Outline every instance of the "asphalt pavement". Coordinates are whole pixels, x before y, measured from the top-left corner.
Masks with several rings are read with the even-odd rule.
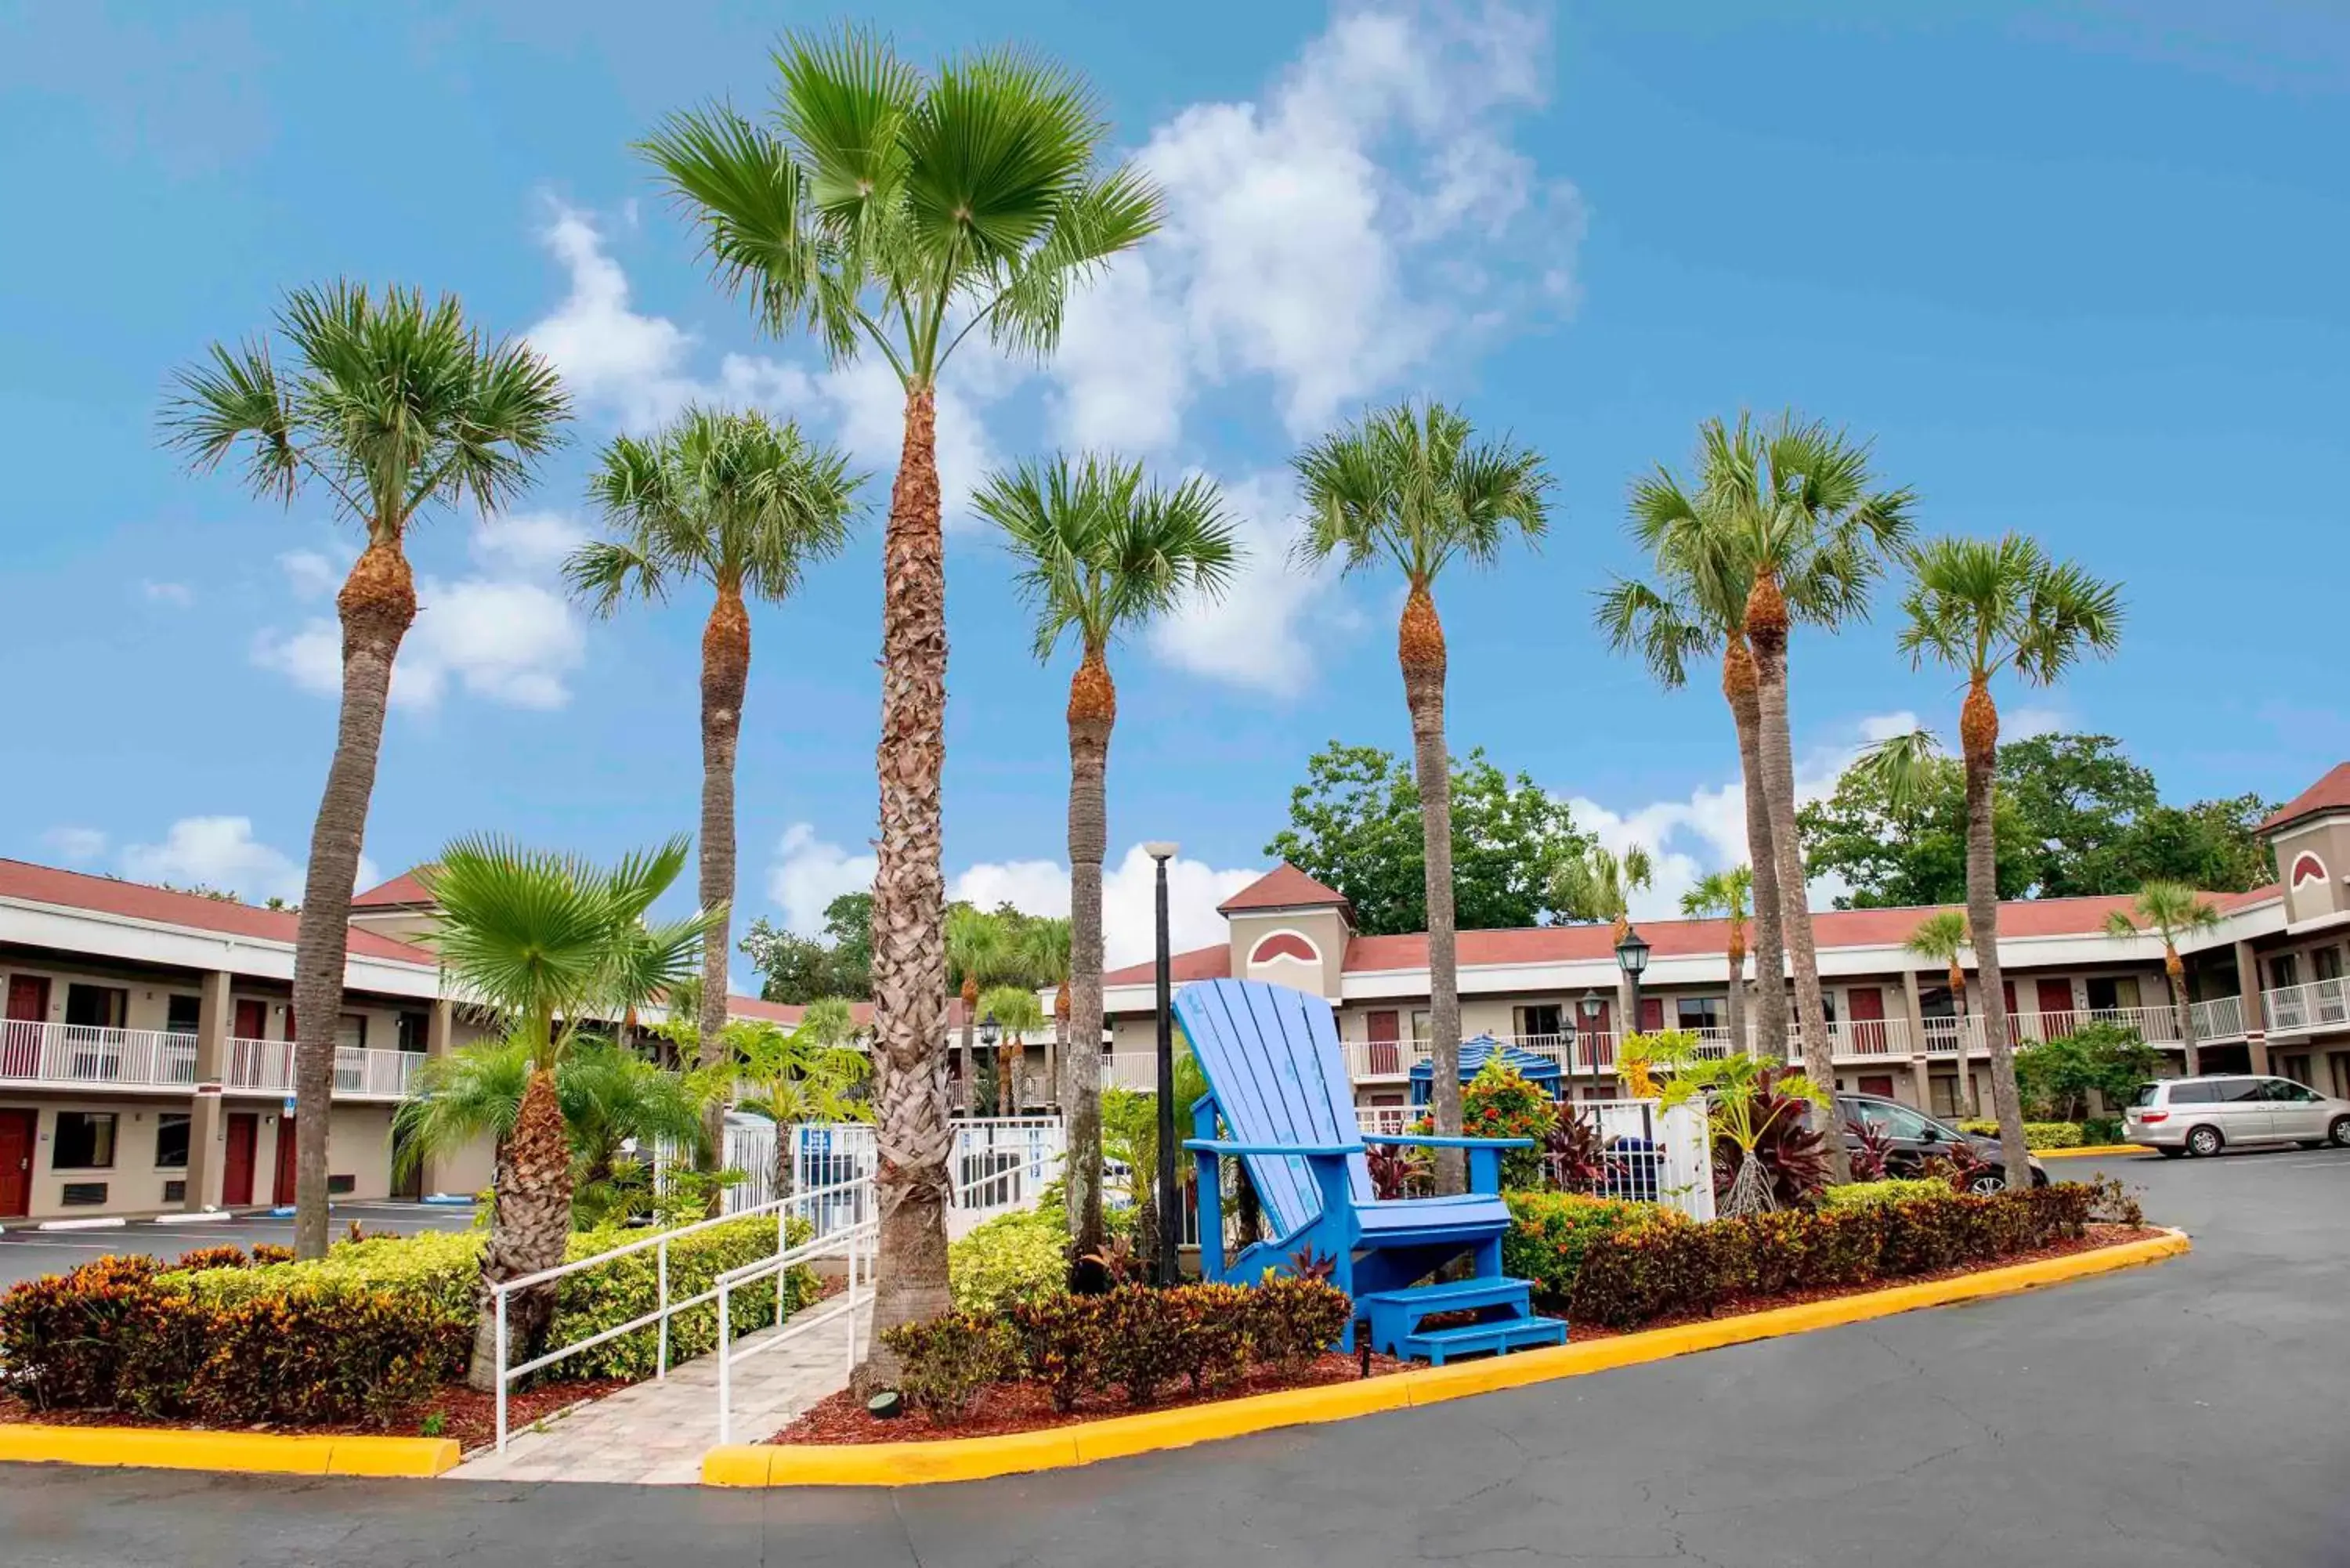
[[[899,1490],[738,1492],[581,1486],[309,1480],[11,1466],[0,1492],[0,1557],[15,1568],[94,1564],[607,1564],[977,1565],[1597,1564],[2079,1565],[2254,1564],[2265,1568],[2350,1563],[2350,1152],[2282,1151],[2196,1162],[2117,1161],[2111,1169],[2146,1189],[2150,1216],[2195,1236],[2188,1258],[2021,1296],[1920,1313],[1445,1404],[1018,1480]]]
[[[292,1244],[292,1218],[256,1213],[222,1220],[172,1223],[134,1220],[116,1228],[43,1231],[28,1221],[12,1222],[0,1235],[0,1289],[26,1279],[64,1272],[108,1252],[144,1253],[167,1262],[197,1248],[231,1243],[248,1249],[257,1243]],[[339,1238],[355,1220],[368,1232],[464,1229],[473,1222],[473,1205],[429,1205],[411,1201],[354,1200],[335,1202],[330,1209],[331,1233]]]

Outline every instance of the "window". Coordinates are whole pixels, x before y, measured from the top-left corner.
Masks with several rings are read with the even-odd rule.
[[[2281,1079],[2272,1078],[2255,1081],[2259,1084],[2258,1097],[2272,1103],[2303,1104],[2314,1103],[2320,1097],[2313,1091],[2298,1084]]]
[[[363,1015],[345,1013],[339,1017],[336,1042],[338,1048],[364,1049],[367,1043],[367,1018]]]
[[[2343,976],[2343,962],[2341,951],[2338,948],[2328,947],[2312,950],[2311,956],[2314,977],[2319,981],[2340,980]]]
[[[1711,997],[1696,998],[1682,997],[1677,1001],[1678,1027],[1685,1030],[1719,1029],[1722,1027],[1725,999]]]
[[[2251,1078],[2227,1078],[2220,1080],[2216,1085],[2218,1100],[2222,1103],[2250,1103],[2264,1097],[2262,1092],[2263,1080]]]
[[[2088,1007],[2094,1012],[2104,1012],[2120,1009],[2135,1009],[2142,1004],[2137,977],[2126,975],[2117,977],[2091,977],[2085,982]]]
[[[199,995],[174,993],[168,997],[166,1032],[177,1033],[194,1034],[200,1030],[201,999]]]
[[[1428,1010],[1419,1009],[1411,1012],[1411,1035],[1415,1041],[1427,1041],[1430,1036],[1430,1014]]]
[[[2174,1106],[2216,1104],[2220,1099],[2220,1085],[2216,1081],[2173,1084],[2168,1092],[2168,1103]]]
[[[191,1116],[185,1113],[162,1113],[158,1116],[154,1166],[160,1169],[184,1169],[189,1162]]]
[[[427,1049],[428,1019],[424,1013],[403,1011],[397,1018],[397,1047],[403,1052],[421,1053]]]
[[[1515,1010],[1516,1033],[1521,1036],[1556,1036],[1562,1033],[1562,1009],[1555,1004],[1523,1005]]]
[[[1928,1137],[1929,1127],[1934,1137],[1941,1136],[1939,1127],[1919,1113],[1901,1105],[1877,1100],[1845,1101],[1843,1107],[1847,1117],[1856,1117],[1866,1125],[1877,1127],[1892,1138],[1920,1142]]]
[[[2147,1083],[2137,1086],[2130,1103],[2135,1106],[2145,1107],[2153,1104],[2160,1087],[2159,1084]]]
[[[2270,960],[2272,985],[2279,990],[2299,984],[2297,954],[2285,953],[2276,955]]]
[[[94,1028],[119,1028],[123,1026],[127,1007],[127,991],[120,988],[71,982],[68,986],[65,1021],[69,1025]]]
[[[60,1110],[57,1116],[53,1138],[52,1168],[56,1169],[100,1169],[113,1167],[117,1114]]]

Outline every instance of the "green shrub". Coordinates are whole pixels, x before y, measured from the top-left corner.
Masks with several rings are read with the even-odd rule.
[[[2028,1122],[2022,1126],[2028,1149],[2036,1150],[2083,1147],[2085,1141],[2082,1124],[2068,1122]],[[1961,1131],[1993,1138],[2000,1136],[1998,1122],[1988,1119],[1968,1119],[1958,1124]]]
[[[900,1358],[899,1392],[911,1407],[924,1412],[934,1425],[951,1425],[962,1418],[983,1388],[1002,1378],[1014,1363],[1014,1336],[1008,1326],[968,1314],[955,1313],[930,1322],[898,1325],[884,1332],[882,1342]]]
[[[244,1269],[251,1266],[254,1261],[243,1249],[233,1244],[220,1244],[193,1249],[182,1254],[171,1264],[171,1272],[193,1272],[215,1269]]]
[[[1246,1287],[1218,1283],[1202,1283],[1186,1287],[1180,1293],[1185,1299],[1180,1369],[1195,1393],[1231,1383],[1247,1373],[1253,1353]]]
[[[357,1422],[380,1426],[463,1372],[471,1339],[471,1324],[452,1321],[426,1299],[338,1281],[311,1282],[206,1314],[203,1358],[191,1382],[185,1404],[193,1413],[213,1423],[294,1425]]]
[[[1104,1298],[1097,1295],[1066,1295],[1015,1306],[1010,1315],[1023,1376],[1045,1386],[1055,1409],[1065,1413],[1101,1385],[1104,1345]]]
[[[380,1236],[333,1244],[325,1258],[306,1262],[283,1262],[251,1267],[182,1267],[164,1277],[213,1307],[230,1307],[307,1287],[331,1288],[357,1286],[388,1291],[423,1303],[452,1317],[471,1321],[484,1237],[480,1231],[428,1231],[408,1236]]]
[[[1513,1221],[1503,1240],[1503,1271],[1507,1276],[1530,1280],[1536,1296],[1561,1303],[1569,1298],[1587,1245],[1595,1237],[1640,1224],[1684,1222],[1679,1212],[1647,1204],[1565,1193],[1512,1190],[1503,1195]]]
[[[1286,1276],[1270,1277],[1247,1292],[1248,1332],[1256,1358],[1294,1373],[1317,1357],[1344,1334],[1354,1312],[1349,1296],[1324,1280]]]
[[[650,1247],[601,1266],[567,1276],[560,1282],[549,1345],[574,1343],[654,1310],[660,1299],[658,1249]],[[774,1215],[760,1215],[723,1223],[672,1242],[669,1249],[670,1297],[673,1302],[712,1289],[718,1274],[776,1253],[776,1226]],[[659,1329],[656,1324],[615,1338],[555,1364],[546,1370],[550,1378],[650,1377],[659,1366]],[[775,1280],[768,1274],[730,1291],[729,1321],[736,1338],[777,1322]],[[707,1353],[717,1345],[717,1305],[712,1302],[674,1314],[670,1321],[670,1364]],[[812,1270],[799,1264],[787,1271],[782,1308],[785,1317],[816,1298],[818,1282]],[[569,1255],[577,1260],[643,1237],[643,1231],[578,1232],[570,1239]],[[799,1245],[811,1234],[806,1220],[790,1222],[788,1245]]]
[[[1066,1212],[1058,1208],[1041,1208],[1002,1215],[981,1224],[949,1248],[950,1288],[957,1310],[989,1316],[1003,1316],[1015,1305],[1048,1299],[1066,1293],[1068,1271]]]
[[[0,1360],[16,1392],[36,1409],[74,1408],[122,1409],[148,1415],[168,1415],[182,1401],[201,1350],[201,1320],[186,1293],[159,1279],[152,1258],[105,1254],[66,1273],[23,1282],[0,1298]]]
[[[1881,1206],[1946,1194],[1950,1189],[1947,1182],[1930,1179],[1891,1179],[1853,1183],[1824,1189],[1818,1200],[1824,1210],[1844,1210]]]
[[[1494,1052],[1462,1093],[1464,1134],[1475,1137],[1530,1138],[1534,1147],[1502,1151],[1500,1179],[1503,1190],[1540,1189],[1543,1185],[1543,1148],[1559,1116],[1555,1103],[1515,1069],[1501,1052]]]
[[[1127,1284],[1102,1295],[1063,1295],[1015,1305],[1010,1315],[1018,1376],[1045,1386],[1056,1409],[1066,1412],[1090,1395],[1116,1386],[1134,1406],[1149,1404],[1168,1383],[1185,1377],[1196,1390],[1231,1382],[1258,1362],[1295,1371],[1309,1364],[1345,1332],[1353,1306],[1345,1293],[1318,1278],[1269,1277],[1257,1287],[1197,1283],[1163,1291]]]
[[[1189,1341],[1200,1329],[1206,1314],[1202,1304],[1191,1299],[1187,1289],[1160,1290],[1132,1284],[1117,1287],[1103,1297],[1101,1371],[1107,1382],[1121,1386],[1130,1406],[1150,1405],[1163,1385],[1183,1375],[1194,1358]]]
[[[2085,1117],[2081,1125],[2082,1140],[2085,1147],[2119,1144],[2124,1138],[2124,1123],[2121,1118],[2109,1116]]]

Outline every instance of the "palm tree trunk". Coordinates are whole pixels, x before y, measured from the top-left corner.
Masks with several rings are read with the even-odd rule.
[[[1731,639],[1724,651],[1722,686],[1733,717],[1741,759],[1752,887],[1756,1015],[1752,1042],[1741,1037],[1740,1046],[1775,1064],[1787,1061],[1786,962],[1779,877],[1760,745],[1761,722],[1757,676],[1751,649],[1742,636]]]
[[[1070,763],[1067,835],[1071,867],[1070,1048],[1066,1066],[1068,1077],[1067,1177],[1070,1223],[1076,1257],[1099,1253],[1104,1239],[1102,1178],[1103,1160],[1099,1071],[1103,1002],[1102,863],[1106,849],[1106,757],[1116,715],[1115,688],[1101,649],[1088,648],[1072,680],[1066,711]]]
[[[703,771],[699,853],[699,896],[703,910],[728,910],[734,894],[736,866],[734,778],[742,711],[751,653],[750,625],[738,587],[722,582],[706,625],[702,644],[701,720]],[[697,1065],[708,1069],[723,1059],[726,1048],[723,1034],[727,1022],[730,919],[723,912],[705,937],[698,1027]],[[698,1152],[696,1168],[714,1172],[723,1163],[725,1116],[731,1094],[712,1097],[703,1113],[704,1147]],[[707,1213],[719,1214],[723,1192],[712,1184]]]
[[[1975,1094],[1971,1056],[1964,1025],[1969,1013],[1968,995],[1963,970],[1954,957],[1950,966],[1949,979],[1958,1021],[1956,1045],[1959,1072],[1954,1092],[1954,1107],[1958,1117],[1966,1118],[1976,1115]]]
[[[1072,1005],[1067,978],[1064,976],[1057,986],[1054,1012],[1054,1035],[1047,1046],[1045,1078],[1050,1104],[1055,1109],[1066,1107],[1067,1096],[1063,1075],[1066,1071],[1068,1034]]]
[[[336,745],[315,822],[297,930],[293,999],[296,1013],[296,1254],[305,1259],[324,1257],[328,1246],[328,1137],[337,1037],[346,971],[349,908],[359,870],[394,662],[416,608],[411,573],[395,541],[375,540],[356,562],[336,601],[342,629],[342,690]]]
[[[1731,1051],[1743,1052],[1749,1049],[1744,1025],[1745,953],[1742,938],[1738,934],[1733,916],[1732,933],[1729,942],[1729,985],[1725,1010]]]
[[[476,1327],[468,1370],[468,1386],[481,1392],[494,1392],[497,1374],[496,1310],[489,1285],[539,1272],[562,1262],[570,1231],[570,1154],[552,1069],[534,1065],[520,1105],[501,1180],[494,1195],[494,1215],[483,1261]],[[550,1285],[512,1295],[507,1303],[508,1362],[519,1363],[536,1355],[552,1319],[556,1295]]]
[[[1408,597],[1399,627],[1399,654],[1413,735],[1415,772],[1421,804],[1430,987],[1430,1041],[1434,1127],[1439,1137],[1459,1137],[1462,1130],[1462,1100],[1460,1075],[1461,1020],[1457,983],[1457,938],[1454,905],[1449,761],[1444,727],[1447,652],[1440,622],[1426,585],[1414,583]],[[1441,1196],[1466,1190],[1464,1155],[1460,1148],[1439,1148],[1435,1163],[1436,1191]]]
[[[2172,996],[2182,1044],[2184,1071],[2189,1077],[2200,1075],[2199,1043],[2193,1019],[2183,965],[2173,945],[2166,939],[2166,973]]]
[[[1960,725],[1968,819],[1967,904],[1983,1002],[1983,1029],[1990,1058],[1994,1114],[1999,1124],[2003,1162],[2010,1188],[2029,1189],[2030,1170],[2006,1011],[1999,950],[1996,849],[1993,821],[1998,717],[1985,680],[1977,675],[1963,703]]]
[[[952,1088],[949,1109],[950,1115],[968,1114],[974,1092],[978,1064],[975,1043],[975,1032],[980,992],[976,973],[963,976],[960,995],[962,1017],[958,1056],[949,1080]]]
[[[870,1353],[851,1381],[863,1390],[894,1386],[899,1364],[882,1338],[891,1326],[934,1318],[949,1310],[945,1217],[951,1136],[945,1111],[943,1033],[946,990],[941,805],[947,651],[944,568],[935,445],[934,389],[916,383],[908,389],[903,445],[885,538],[881,713],[877,761],[879,808],[872,913],[873,1049],[885,1066],[879,1075],[876,1184],[879,1212]]]
[[[1794,822],[1794,797],[1785,657],[1787,620],[1784,604],[1774,576],[1761,572],[1748,598],[1746,630],[1757,671],[1758,747],[1765,789],[1784,940],[1792,962],[1806,1078],[1824,1094],[1835,1088],[1832,1042],[1828,1033],[1808,906],[1806,881]],[[1840,1137],[1829,1137],[1825,1142],[1831,1183],[1849,1181],[1849,1156]]]

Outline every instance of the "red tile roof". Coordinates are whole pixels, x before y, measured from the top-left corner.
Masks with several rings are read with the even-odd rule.
[[[1225,913],[1273,909],[1348,906],[1346,897],[1304,873],[1285,861],[1218,906],[1219,912]]]
[[[2335,810],[2350,810],[2350,761],[2336,765],[2300,794],[2262,821],[2257,829],[2263,833],[2271,832],[2303,818]]]
[[[796,1027],[805,1017],[806,1005],[772,1002],[760,998],[730,993],[728,1002],[730,1015],[736,1018],[758,1019],[775,1023],[787,1027]],[[849,1004],[852,1026],[858,1029],[869,1028],[872,1021],[873,1002],[856,1000]],[[951,994],[948,999],[946,1028],[960,1029],[962,1022],[961,997]]]
[[[350,907],[355,909],[433,904],[434,900],[417,877],[419,867],[355,895]]]
[[[1228,942],[1170,955],[1171,983],[1180,984],[1204,980],[1231,978],[1231,950]],[[1155,981],[1155,962],[1149,961],[1105,972],[1104,986],[1149,985]]]
[[[296,940],[296,914],[13,860],[0,859],[0,897],[211,932],[290,944]],[[356,928],[348,936],[348,951],[354,955],[432,965],[437,961],[428,950]]]

